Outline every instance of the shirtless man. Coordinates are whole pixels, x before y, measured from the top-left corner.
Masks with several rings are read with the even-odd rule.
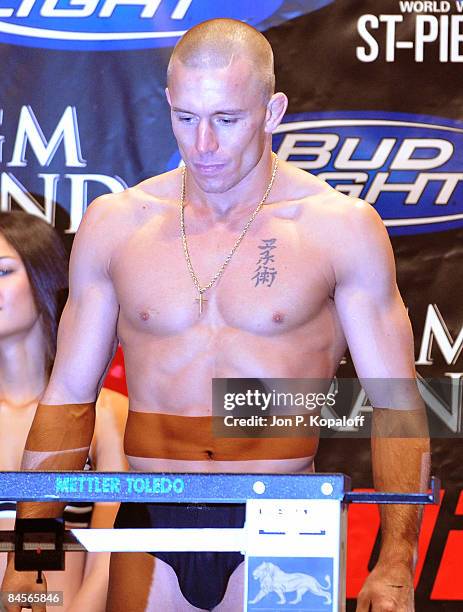
[[[169,65],[167,99],[171,107],[172,125],[187,171],[175,170],[148,180],[122,194],[102,196],[90,206],[75,238],[70,271],[70,296],[60,325],[57,362],[28,438],[23,467],[31,469],[82,469],[93,430],[95,400],[117,337],[124,349],[130,406],[124,447],[132,470],[179,472],[311,472],[317,444],[300,438],[292,445],[238,439],[231,447],[210,434],[212,377],[332,378],[348,345],[360,378],[411,378],[415,376],[411,328],[396,285],[393,255],[383,223],[369,204],[341,195],[325,183],[285,162],[277,164],[271,150],[271,135],[286,111],[287,96],[274,92],[273,59],[269,43],[255,29],[234,20],[212,20],[190,30],[176,47]],[[242,606],[243,565],[238,554],[168,555],[114,553],[111,561],[108,612],[161,610],[176,612],[213,609],[217,612],[237,612]],[[413,611],[412,574],[419,521],[417,509],[402,507],[384,511],[382,548],[378,564],[368,578],[359,597],[358,612]],[[373,438],[373,463],[376,486],[383,490],[417,490],[427,482],[427,440]],[[169,508],[123,504],[117,526],[185,526],[235,526],[243,522],[240,508]],[[277,275],[270,286],[253,281],[261,241],[273,239]],[[227,265],[210,288],[198,293],[213,279],[264,196],[265,201]],[[59,515],[60,505],[22,503],[21,516]],[[16,574],[10,565],[4,589],[27,590],[27,574]],[[397,410],[372,397],[377,425]],[[183,202],[185,222],[182,230],[179,211]]]

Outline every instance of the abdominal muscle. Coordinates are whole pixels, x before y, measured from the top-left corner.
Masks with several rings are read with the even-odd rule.
[[[124,446],[130,470],[141,472],[259,473],[313,473],[318,441],[318,431],[306,431],[306,437],[296,436],[270,438],[255,436],[233,439],[221,438],[206,422],[213,418],[211,380],[215,378],[332,379],[345,348],[345,343],[331,307],[327,305],[316,325],[304,325],[299,328],[269,337],[247,334],[242,331],[219,327],[221,333],[215,333],[204,324],[199,331],[190,330],[173,338],[169,336],[162,338],[136,334],[136,339],[143,342],[143,351],[126,337],[123,343],[130,403]]]

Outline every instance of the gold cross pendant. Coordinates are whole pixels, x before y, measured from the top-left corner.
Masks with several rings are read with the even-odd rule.
[[[195,301],[199,302],[199,312],[198,316],[201,316],[203,309],[203,302],[207,302],[209,300],[206,300],[203,296],[203,292],[200,291],[199,293],[199,297],[194,299],[196,300]]]

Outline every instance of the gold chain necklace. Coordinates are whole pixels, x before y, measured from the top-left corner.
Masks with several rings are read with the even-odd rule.
[[[243,229],[221,267],[208,284],[202,287],[201,286],[193,268],[188,248],[185,227],[184,212],[186,189],[186,166],[183,167],[180,203],[180,221],[182,242],[188,269],[195,286],[198,292],[198,297],[194,300],[199,302],[199,316],[201,316],[203,308],[203,302],[207,301],[202,295],[213,286],[222,275],[255,218],[261,209],[268,197],[272,188],[276,176],[278,164],[278,157],[273,153],[274,159],[273,168],[271,178],[266,190],[261,200]]]

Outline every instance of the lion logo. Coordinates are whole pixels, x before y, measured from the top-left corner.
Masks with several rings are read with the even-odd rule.
[[[285,593],[296,592],[296,598],[287,603],[294,604],[299,603],[307,592],[325,598],[324,604],[329,606],[332,602],[330,591],[331,587],[331,581],[329,575],[325,575],[326,586],[321,585],[316,578],[308,574],[298,572],[296,573],[289,573],[285,572],[278,566],[270,562],[262,562],[252,573],[254,579],[260,581],[260,590],[254,599],[248,604],[256,604],[273,591],[279,598],[278,604],[285,604],[286,600]]]

